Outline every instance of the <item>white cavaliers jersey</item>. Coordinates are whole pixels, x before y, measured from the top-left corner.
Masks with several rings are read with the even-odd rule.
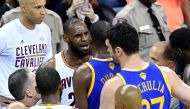
[[[45,106],[35,105],[37,106],[33,106],[28,109],[75,109],[73,107],[65,105],[55,105],[49,106]]]
[[[33,30],[28,29],[21,23],[19,19],[16,19],[8,23],[1,28],[0,29],[0,95],[5,97],[12,98],[13,98],[9,91],[8,86],[8,79],[11,74],[15,71],[21,68],[27,68],[31,71],[35,72],[39,65],[53,57],[52,56],[51,37],[51,33],[49,28],[46,24],[42,23],[41,24],[37,24]]]
[[[73,83],[72,78],[74,73],[74,69],[70,67],[68,66],[70,65],[67,65],[64,58],[62,54],[64,52],[61,52],[55,55],[54,69],[55,68],[59,74],[61,78],[64,89],[63,88],[61,104],[67,105],[74,106],[74,96]]]

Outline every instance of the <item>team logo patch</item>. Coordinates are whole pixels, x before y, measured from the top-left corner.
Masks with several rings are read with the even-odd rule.
[[[139,76],[141,79],[146,80],[146,73],[142,72],[141,72]]]
[[[109,63],[109,68],[113,70],[115,66],[115,64],[113,63]]]

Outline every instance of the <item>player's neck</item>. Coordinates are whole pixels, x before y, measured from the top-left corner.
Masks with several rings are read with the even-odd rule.
[[[134,54],[130,56],[126,56],[121,59],[120,60],[120,64],[123,70],[124,69],[136,69],[143,68],[148,64],[146,62],[141,59],[139,53],[135,53],[137,54]]]
[[[46,104],[61,104],[60,101],[60,96],[59,96],[55,94],[55,95],[42,96],[42,103],[40,103],[45,105]]]
[[[22,25],[28,29],[33,30],[34,29],[36,24],[34,24],[30,21],[23,15],[22,14],[19,18],[20,21]]]
[[[111,58],[110,54],[106,51],[108,50],[96,50],[98,51],[93,51],[92,54],[93,58],[105,59],[110,58]]]
[[[89,54],[87,54],[83,56],[82,57],[78,56],[72,52],[71,52],[68,50],[62,53],[62,54],[65,59],[65,60],[67,63],[69,65],[74,68],[77,68],[85,62],[87,62],[91,57],[91,55]]]
[[[27,107],[30,107],[35,105],[38,101],[34,99],[26,98],[20,101],[21,102]]]

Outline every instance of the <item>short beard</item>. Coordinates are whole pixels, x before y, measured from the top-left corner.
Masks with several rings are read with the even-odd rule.
[[[71,49],[73,53],[77,55],[79,57],[83,57],[88,55],[92,53],[91,52],[89,49],[87,52],[84,52],[80,50],[74,45],[72,43],[68,43],[69,48]]]

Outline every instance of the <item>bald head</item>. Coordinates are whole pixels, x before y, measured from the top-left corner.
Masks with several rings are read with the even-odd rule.
[[[75,30],[76,28],[79,32],[81,28],[87,28],[86,24],[84,24],[86,23],[81,20],[77,18],[73,18],[75,17],[71,18],[67,20],[66,21],[63,26],[64,32],[66,34],[70,34],[74,31],[71,30],[75,27]]]
[[[156,44],[152,46],[150,50],[156,52],[154,51],[161,53],[162,55],[164,51],[168,45],[166,41],[160,41],[162,42],[157,42]]]
[[[163,41],[164,42],[160,42],[156,43],[153,47],[151,47],[149,54],[149,56],[151,60],[151,62],[161,66],[163,66],[172,67],[167,65],[170,64],[167,62],[171,61],[170,62],[172,61],[172,63],[175,63],[175,60],[173,51],[170,46],[169,46],[167,42]]]
[[[115,97],[116,109],[142,109],[142,98],[140,90],[135,86],[133,85],[123,85],[119,87],[116,92]]]
[[[9,105],[8,105],[7,109],[27,109],[25,105],[22,103],[17,101],[15,102],[14,102]]]
[[[19,5],[23,5],[27,3],[27,2],[31,0],[18,0],[19,4]]]

